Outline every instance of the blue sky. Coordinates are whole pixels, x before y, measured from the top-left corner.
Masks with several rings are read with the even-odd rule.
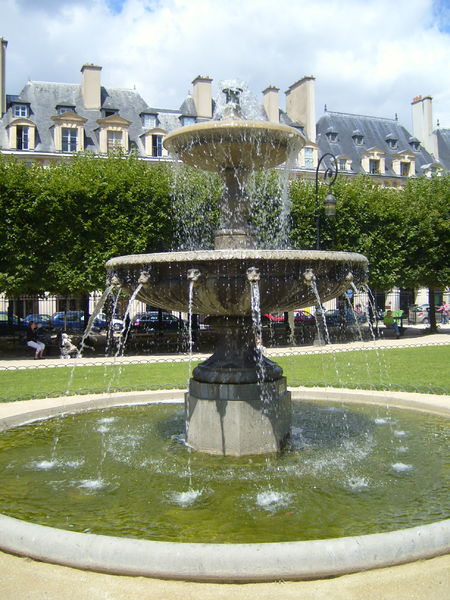
[[[433,99],[434,121],[450,128],[450,0],[241,0],[0,0],[0,35],[8,40],[6,71],[7,93],[18,93],[28,80],[79,83],[81,66],[87,62],[102,66],[102,85],[114,87],[136,88],[151,107],[178,108],[190,90],[192,81],[198,74],[211,76],[215,90],[221,80],[235,78],[245,80],[257,96],[270,84],[280,88],[280,107],[284,109],[284,93],[290,85],[305,75],[315,75],[317,117],[321,116],[325,103],[329,110],[393,118],[397,114],[401,123],[411,130],[411,99],[418,95],[431,95]],[[24,20],[30,34],[24,35]]]

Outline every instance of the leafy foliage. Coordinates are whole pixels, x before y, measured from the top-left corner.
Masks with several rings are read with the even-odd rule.
[[[172,226],[169,194],[170,172],[164,165],[150,166],[134,157],[117,154],[104,159],[87,156],[78,156],[68,162],[60,162],[49,168],[43,168],[35,165],[28,169],[23,164],[2,158],[0,162],[0,205],[6,226],[2,228],[1,240],[3,251],[0,260],[0,288],[12,295],[48,291],[54,293],[67,294],[72,292],[83,293],[103,287],[105,275],[104,264],[110,257],[122,254],[147,252],[169,247],[172,235]]]

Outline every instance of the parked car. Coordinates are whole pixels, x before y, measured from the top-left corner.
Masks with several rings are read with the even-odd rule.
[[[331,309],[325,311],[325,317],[327,326],[337,326],[342,324],[345,319],[345,324],[354,324],[355,322],[364,323],[367,321],[367,317],[365,313],[354,313],[350,308],[346,308],[344,312],[344,319],[340,309]]]
[[[0,311],[0,327],[5,328],[9,326],[10,324],[9,320],[8,319],[8,312],[4,311]],[[18,316],[14,315],[12,317],[12,322],[11,324],[14,326],[18,326],[22,324],[21,321]]]
[[[314,323],[315,321],[315,317],[309,311],[305,310],[298,310],[294,311],[294,323],[297,325],[303,323]]]
[[[24,325],[28,326],[30,322],[34,322],[38,324],[43,325],[47,327],[52,327],[52,320],[50,315],[44,314],[28,314],[24,319]]]
[[[268,323],[275,324],[280,323],[284,323],[284,315],[266,313],[262,315],[262,322],[263,324]]]
[[[131,331],[135,330],[146,331],[158,330],[159,331],[184,329],[186,324],[182,319],[168,312],[162,311],[160,319],[159,315],[159,311],[146,311],[148,312],[139,313],[132,318],[131,325]]]
[[[429,312],[430,304],[422,304],[420,305],[414,305],[409,308],[408,315],[408,322],[412,324],[429,324]],[[439,306],[435,306],[436,322],[441,322],[442,316],[440,312],[436,312]]]
[[[106,313],[99,313],[94,321],[94,326],[100,329],[108,329],[108,321]],[[124,326],[123,320],[116,317],[111,318],[112,325],[113,331],[121,331]]]
[[[64,329],[77,330],[82,330],[84,327],[84,311],[62,311],[53,314],[51,318],[51,324],[55,327]]]

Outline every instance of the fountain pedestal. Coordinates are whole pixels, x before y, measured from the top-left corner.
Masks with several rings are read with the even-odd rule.
[[[243,316],[210,317],[209,322],[218,335],[219,342],[214,354],[194,369],[188,392],[185,397],[187,443],[196,450],[212,454],[239,456],[276,452],[281,449],[290,432],[291,414],[291,399],[281,367],[263,355],[260,349],[256,347],[252,318]]]
[[[289,435],[291,422],[291,394],[287,390],[286,378],[282,377],[274,382],[239,384],[225,384],[198,382],[194,379],[190,380],[189,390],[185,398],[186,422],[186,436],[188,445],[198,451],[211,454],[237,456],[272,453],[280,451]]]

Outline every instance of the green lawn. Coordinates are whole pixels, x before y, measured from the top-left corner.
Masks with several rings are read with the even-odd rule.
[[[450,346],[391,349],[280,357],[276,360],[283,368],[289,385],[356,387],[370,389],[386,389],[440,393],[450,394],[450,350]],[[0,371],[0,402],[57,396],[67,394],[113,391],[186,388],[189,375],[189,363],[160,363],[147,364],[84,366]]]

